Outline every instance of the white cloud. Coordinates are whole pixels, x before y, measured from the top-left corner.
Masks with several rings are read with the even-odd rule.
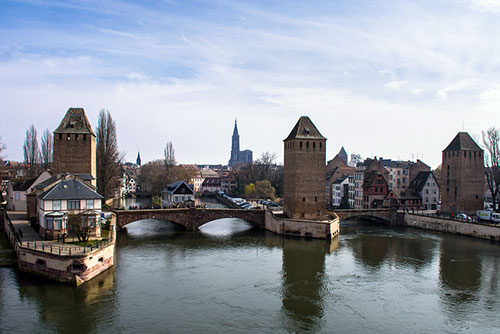
[[[462,91],[472,86],[473,85],[479,81],[476,79],[465,79],[467,80],[462,80],[437,91],[436,93],[436,97],[441,100],[446,100],[448,99],[448,95],[449,93]]]

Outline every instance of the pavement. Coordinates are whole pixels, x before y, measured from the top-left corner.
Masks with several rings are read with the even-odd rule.
[[[21,240],[21,246],[31,249],[48,253],[60,255],[75,255],[87,253],[92,250],[90,247],[83,247],[66,243],[59,242],[56,240],[43,240],[39,234],[32,228],[27,218],[27,212],[8,211],[7,213],[10,218],[13,225]],[[73,241],[73,238],[69,239]]]

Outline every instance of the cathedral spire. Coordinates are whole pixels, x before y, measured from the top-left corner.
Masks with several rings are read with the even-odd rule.
[[[233,136],[237,136],[239,135],[238,132],[237,124],[237,120],[235,118],[235,123],[233,132]]]
[[[139,166],[141,166],[141,162],[140,153],[138,150],[137,160],[136,158],[136,164]]]

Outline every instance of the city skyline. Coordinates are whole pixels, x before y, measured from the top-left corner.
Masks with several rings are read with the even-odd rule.
[[[500,4],[486,0],[413,3],[409,1],[385,4],[361,1],[356,3],[340,4],[323,1],[256,3],[216,1],[174,2],[139,4],[127,1],[102,2],[92,1],[7,1],[0,12],[0,89],[2,93],[0,133],[7,148],[3,156],[10,160],[22,160],[22,148],[26,130],[33,122],[40,134],[46,128],[54,132],[68,107],[84,107],[94,129],[100,108],[109,109],[117,124],[119,149],[127,153],[126,161],[134,161],[140,150],[143,163],[161,157],[166,141],[173,141],[178,163],[228,163],[234,119],[238,118],[241,146],[253,150],[255,160],[265,151],[278,153],[278,163],[283,161],[283,140],[300,115],[308,115],[328,139],[326,158],[331,160],[343,145],[349,153],[403,160],[416,160],[417,156],[433,168],[440,164],[442,151],[459,131],[466,130],[473,136],[500,123],[500,60],[494,57],[500,50],[500,45],[495,32],[500,29]]]

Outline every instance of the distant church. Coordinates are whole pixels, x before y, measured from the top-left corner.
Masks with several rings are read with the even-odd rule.
[[[253,162],[253,152],[250,150],[246,150],[240,151],[239,138],[238,130],[237,126],[237,122],[235,119],[235,123],[232,137],[232,141],[231,156],[228,165],[233,168],[235,168],[241,165],[247,164]]]

